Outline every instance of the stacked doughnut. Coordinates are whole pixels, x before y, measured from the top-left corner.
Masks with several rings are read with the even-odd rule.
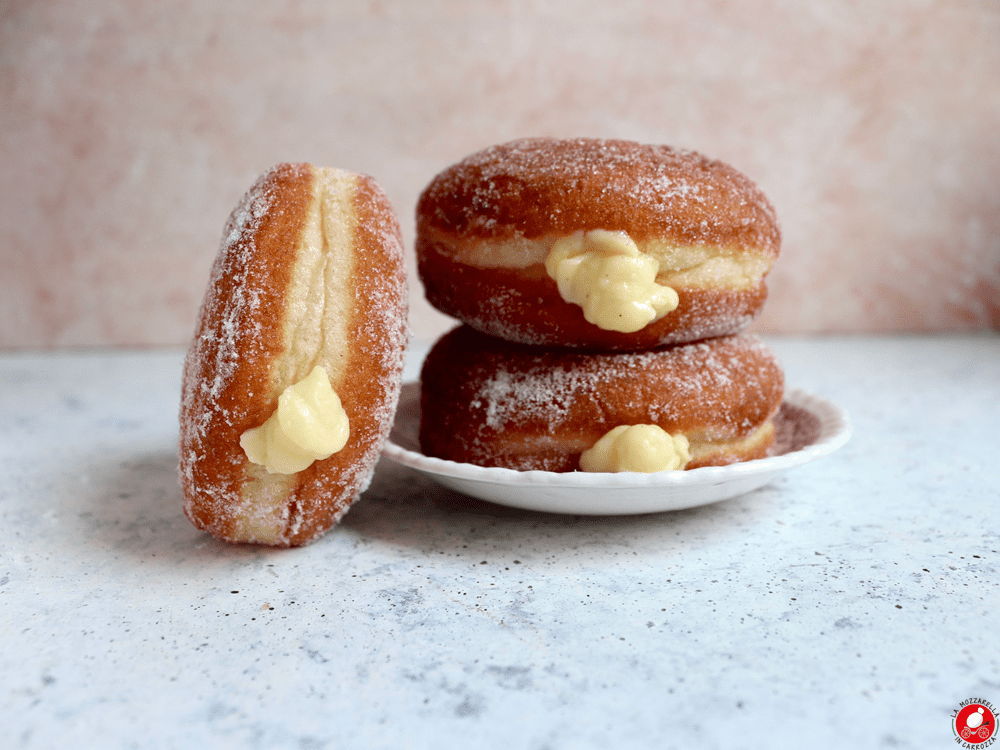
[[[461,462],[523,470],[574,471],[655,471],[721,465],[765,456],[774,439],[773,418],[784,394],[781,364],[758,338],[741,332],[759,313],[767,296],[765,277],[779,254],[780,233],[774,210],[760,189],[732,167],[689,151],[617,140],[536,138],[515,141],[478,152],[437,174],[418,202],[416,247],[419,273],[431,305],[464,323],[441,338],[428,355],[421,374],[421,449],[425,454]]]

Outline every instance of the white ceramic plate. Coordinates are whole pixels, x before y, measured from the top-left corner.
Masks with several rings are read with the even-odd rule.
[[[420,414],[419,383],[406,383],[403,388],[395,423],[383,453],[389,459],[422,473],[441,485],[473,497],[512,507],[543,512],[590,515],[617,515],[651,513],[695,507],[735,497],[760,487],[785,471],[828,455],[845,444],[851,433],[848,417],[842,409],[830,402],[799,390],[787,392],[776,420],[777,436],[773,457],[720,467],[706,467],[685,471],[646,474],[629,472],[607,473],[524,471],[476,466],[425,456],[419,452],[419,430]]]

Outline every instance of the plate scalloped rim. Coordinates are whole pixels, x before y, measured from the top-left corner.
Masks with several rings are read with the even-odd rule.
[[[394,462],[418,471],[441,485],[477,498],[512,507],[543,512],[591,515],[617,515],[660,512],[694,507],[735,497],[764,485],[778,474],[828,455],[843,446],[850,438],[852,430],[846,411],[831,402],[799,389],[786,391],[783,402],[806,410],[819,419],[819,433],[813,442],[797,450],[781,455],[718,467],[703,467],[687,471],[646,474],[632,472],[608,473],[521,471],[495,467],[485,467],[426,456],[388,440],[382,454]],[[405,391],[397,415],[397,427],[409,410],[404,409]]]

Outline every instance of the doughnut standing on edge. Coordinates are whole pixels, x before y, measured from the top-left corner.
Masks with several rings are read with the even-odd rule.
[[[229,218],[184,366],[180,420],[180,475],[185,513],[194,525],[226,541],[285,546],[308,544],[336,523],[368,484],[393,420],[399,395],[407,332],[407,294],[401,236],[397,218],[385,194],[370,177],[306,164],[280,164],[258,178]]]
[[[429,302],[441,311],[485,333],[518,343],[612,350],[635,350],[735,333],[752,322],[767,298],[764,278],[779,254],[780,232],[774,210],[762,192],[749,179],[730,166],[689,151],[619,140],[534,138],[515,141],[480,151],[437,174],[418,199],[416,246],[419,273]]]
[[[424,454],[458,462],[515,469],[563,472],[579,470],[581,456],[612,430],[621,426],[654,425],[677,442],[680,460],[665,468],[689,469],[765,457],[774,439],[773,418],[782,402],[784,373],[775,355],[756,336],[741,334],[638,352],[593,352],[522,345],[484,335],[465,325],[442,336],[429,353],[421,373],[421,449]],[[598,461],[596,471],[621,470],[604,468]]]

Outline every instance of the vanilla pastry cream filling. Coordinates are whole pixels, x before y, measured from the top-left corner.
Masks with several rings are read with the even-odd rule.
[[[286,388],[278,398],[278,408],[263,425],[244,431],[239,442],[250,462],[261,465],[270,473],[294,474],[310,466],[314,461],[327,458],[342,449],[346,444],[350,433],[349,420],[338,396],[332,388],[326,370],[316,365],[306,378]]]
[[[635,472],[650,473],[683,469],[691,459],[688,439],[683,435],[671,435],[657,425],[641,424],[637,425],[622,425],[614,428],[603,436],[589,449],[583,452],[580,459],[580,470],[587,472]]]
[[[642,253],[627,233],[619,231],[594,230],[587,232],[577,232],[555,242],[545,261],[546,272],[557,282],[560,295],[567,302],[580,305],[586,320],[602,329],[629,333],[637,331],[675,309],[680,301],[675,289],[655,283],[660,263],[651,256]]]

